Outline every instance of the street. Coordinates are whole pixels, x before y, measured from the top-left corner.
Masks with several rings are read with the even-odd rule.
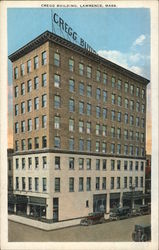
[[[115,221],[99,224],[88,226],[78,226],[67,228],[51,231],[48,232],[24,225],[10,221],[8,223],[8,240],[11,242],[35,242],[33,241],[40,242],[46,242],[50,241],[55,242],[69,241],[74,242],[88,242],[92,241],[93,242],[112,242],[110,241],[125,242],[132,241],[131,237],[133,229],[135,224],[150,224],[151,219],[151,215],[147,215],[143,216],[135,217],[123,220]]]

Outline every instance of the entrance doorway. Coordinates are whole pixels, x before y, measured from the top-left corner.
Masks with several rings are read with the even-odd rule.
[[[53,198],[53,221],[56,222],[59,220],[59,198]]]
[[[106,194],[100,194],[96,195],[93,195],[93,212],[105,212],[106,210]]]

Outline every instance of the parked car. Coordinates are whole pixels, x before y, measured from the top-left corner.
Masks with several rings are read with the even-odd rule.
[[[145,215],[150,213],[150,210],[148,205],[142,205],[139,207],[139,211],[140,215]]]
[[[130,207],[124,206],[126,207],[118,208],[115,210],[111,212],[110,211],[110,215],[109,219],[111,220],[115,220],[127,218],[131,215],[131,211]]]
[[[132,236],[132,240],[138,242],[146,241],[150,241],[151,239],[151,226],[149,225],[135,225],[134,232],[133,230]]]
[[[95,224],[102,223],[105,221],[104,217],[104,213],[99,212],[95,212],[93,213],[89,213],[88,216],[82,219],[81,220],[80,225],[82,225],[86,226]]]

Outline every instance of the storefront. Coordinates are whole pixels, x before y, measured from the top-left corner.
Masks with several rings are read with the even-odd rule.
[[[8,197],[8,212],[10,213],[14,213],[14,205],[16,202],[16,196],[12,194],[9,194]]]
[[[105,212],[106,210],[106,194],[100,194],[96,195],[93,195],[93,212]]]
[[[46,198],[36,197],[32,197],[30,196],[28,201],[29,209],[29,215],[35,218],[46,218]]]
[[[145,194],[142,193],[142,191],[136,191],[132,192],[124,192],[123,195],[123,206],[135,207],[137,205],[142,205],[143,203],[145,198]]]
[[[20,195],[16,195],[16,213],[20,215],[26,215],[27,209],[28,198],[26,196]]]
[[[120,193],[110,193],[110,209],[115,208],[113,207],[118,207],[120,204]]]

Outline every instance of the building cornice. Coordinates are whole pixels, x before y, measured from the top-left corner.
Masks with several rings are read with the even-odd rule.
[[[51,42],[55,43],[66,48],[76,52],[98,63],[114,70],[126,76],[130,77],[136,81],[138,81],[143,84],[147,85],[150,81],[147,79],[141,76],[136,74],[131,71],[124,68],[106,59],[102,58],[102,57],[87,50],[55,34],[50,32],[51,31],[46,31],[40,35],[10,55],[9,54],[9,59],[13,62],[17,60],[25,55],[30,52],[37,48],[43,44],[48,41]]]

